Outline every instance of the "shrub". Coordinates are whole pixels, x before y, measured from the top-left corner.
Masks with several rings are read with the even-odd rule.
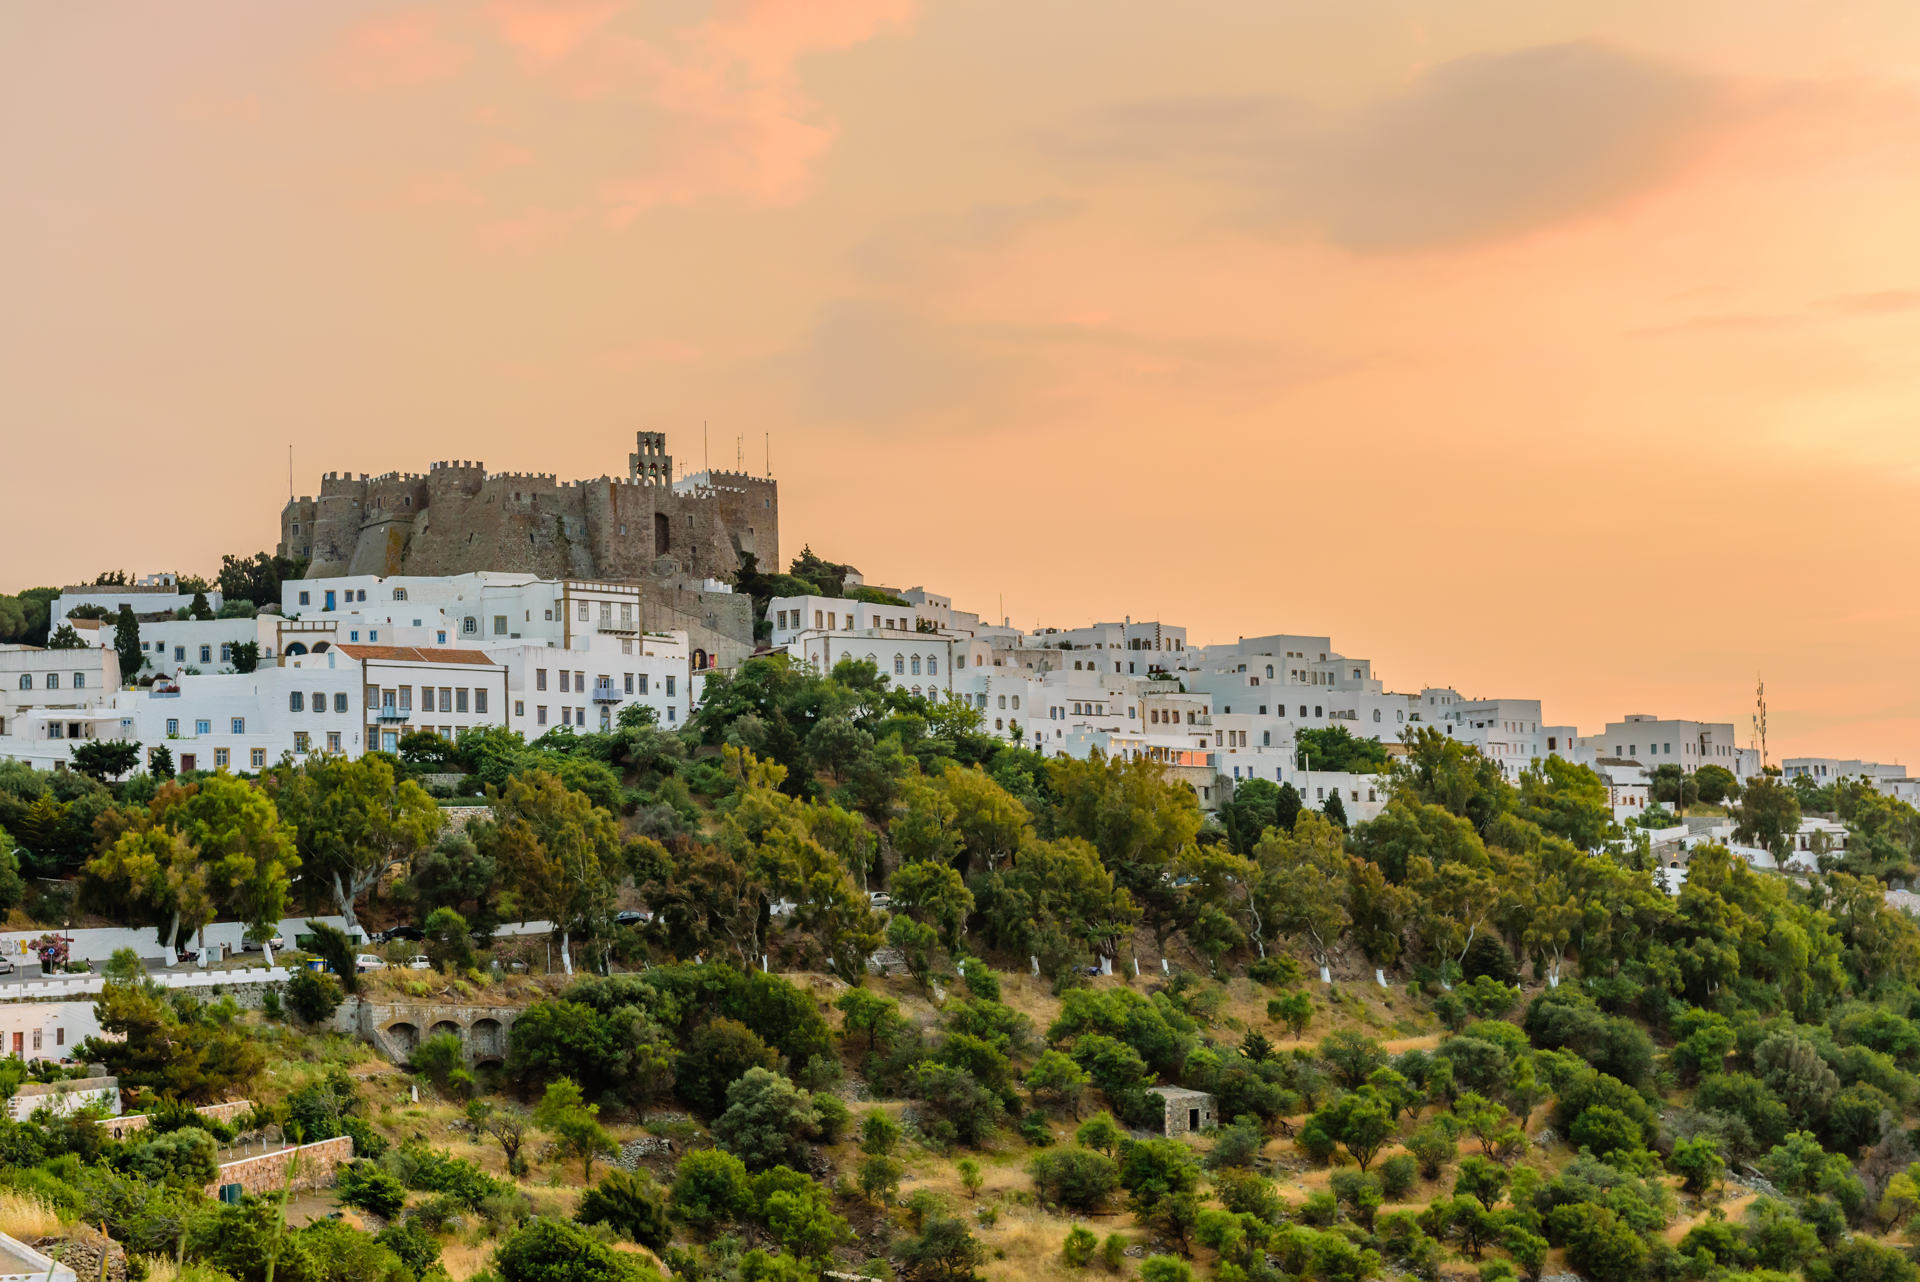
[[[1063,1243],[1063,1256],[1068,1266],[1078,1268],[1084,1267],[1091,1261],[1100,1241],[1093,1232],[1084,1226],[1076,1225],[1069,1230]]]
[[[338,1177],[338,1188],[341,1201],[347,1205],[360,1208],[390,1221],[397,1216],[405,1204],[406,1190],[401,1181],[367,1160],[356,1160],[342,1168]]]
[[[1037,1155],[1030,1161],[1028,1169],[1034,1180],[1036,1191],[1042,1200],[1074,1211],[1089,1212],[1100,1210],[1119,1183],[1119,1169],[1111,1158],[1086,1148],[1070,1147]]]
[[[1405,1197],[1414,1187],[1419,1167],[1415,1157],[1407,1153],[1399,1153],[1384,1159],[1378,1169],[1383,1192],[1388,1201],[1397,1201]]]
[[[583,1224],[603,1223],[631,1240],[656,1251],[665,1246],[672,1235],[664,1196],[650,1178],[615,1169],[582,1196],[575,1218]]]
[[[1118,1272],[1124,1265],[1127,1240],[1122,1234],[1115,1232],[1109,1234],[1102,1243],[1101,1254],[1103,1262],[1110,1271]]]
[[[301,969],[286,984],[285,999],[287,1008],[298,1018],[307,1024],[317,1024],[328,1020],[337,1009],[343,997],[340,982],[332,975],[308,969]]]
[[[649,1282],[656,1275],[634,1257],[613,1251],[578,1225],[562,1220],[542,1218],[530,1221],[505,1239],[494,1256],[494,1267],[502,1282]]]

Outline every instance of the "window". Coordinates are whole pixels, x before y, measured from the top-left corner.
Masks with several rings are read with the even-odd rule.
[[[310,737],[308,732],[300,731],[294,733],[294,751],[299,754],[307,754],[310,750]]]
[[[341,736],[340,732],[327,732],[327,751],[330,753],[339,753],[341,750]]]
[[[231,644],[223,641],[220,645],[220,662],[227,663],[231,661]]]
[[[180,723],[177,718],[168,718],[165,724],[165,732],[168,737],[178,737]]]
[[[563,704],[561,708],[562,726],[571,725],[572,721],[572,708]]]
[[[578,612],[578,618],[580,622],[587,622],[589,619],[589,603],[583,600],[579,603]]]
[[[1372,718],[1375,723],[1380,723],[1383,719],[1382,711],[1377,708],[1373,710]]]
[[[439,712],[453,712],[452,692],[451,688],[441,687],[439,691]]]
[[[571,675],[570,670],[559,670],[559,685],[558,687],[560,692],[571,692],[570,679]]]
[[[455,711],[463,714],[469,712],[469,688],[457,688],[455,692]]]
[[[49,690],[55,690],[59,688],[59,674],[55,673],[49,673],[46,677],[46,688]]]
[[[85,688],[86,682],[86,674],[82,672],[73,673],[72,687],[76,689]]]
[[[1003,710],[1007,708],[1007,696],[1003,694],[998,697],[998,707]]]
[[[508,620],[506,615],[496,615],[493,620],[493,634],[496,636],[505,636],[507,632]]]
[[[918,654],[911,657],[910,664],[912,675],[920,675],[921,671],[921,658]]]
[[[264,767],[266,763],[266,749],[258,747],[250,749],[249,755],[250,767],[254,769],[259,769]]]
[[[1011,705],[1014,710],[1019,710],[1021,706],[1021,700],[1019,695],[1013,696]]]
[[[301,591],[298,595],[298,604],[303,606],[310,605],[310,592],[306,591]]]
[[[674,674],[669,674],[664,677],[665,683],[665,694],[669,697],[674,697],[676,690],[676,678]]]
[[[392,599],[396,601],[406,601],[408,598],[408,592],[406,588],[402,587],[395,587],[392,592]]]
[[[631,696],[634,692],[634,674],[627,672],[624,676],[624,694]]]
[[[929,675],[938,675],[939,669],[938,665],[939,661],[937,657],[929,656],[927,660],[927,671]]]
[[[211,719],[196,719],[195,724],[195,735],[211,735]]]
[[[333,590],[327,590],[324,594],[324,601],[323,610],[328,611],[333,611],[336,607],[336,592]]]
[[[896,654],[893,661],[894,674],[898,675],[905,675],[906,669],[904,656]]]
[[[349,704],[348,695],[344,692],[336,692],[333,697],[333,707],[335,713],[343,714],[349,712]],[[336,737],[330,735],[330,739]]]
[[[235,735],[243,735],[245,732],[245,719],[242,717],[235,717],[231,719],[230,727],[230,732]]]
[[[225,748],[216,748],[215,753],[215,769],[222,769],[228,768],[230,764],[230,751]]]
[[[462,619],[461,630],[464,635],[477,635],[478,631],[477,620],[472,616],[467,616]]]
[[[300,691],[292,691],[289,696],[289,712],[304,712],[304,693]]]
[[[18,687],[23,690],[31,690],[33,687],[31,674],[22,674],[19,678],[18,683]]]
[[[544,726],[548,723],[548,710],[546,706],[542,705],[536,707],[536,724]]]
[[[539,691],[543,691],[547,689],[547,669],[535,669],[535,688]]]
[[[647,673],[642,673],[638,675],[638,693],[642,696],[647,696],[649,688],[649,679]]]

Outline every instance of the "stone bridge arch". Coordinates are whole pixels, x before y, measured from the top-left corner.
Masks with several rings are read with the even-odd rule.
[[[519,1013],[519,1008],[458,1005],[426,1002],[378,1003],[349,998],[334,1019],[340,1031],[356,1033],[396,1063],[405,1063],[425,1038],[449,1033],[460,1040],[465,1060],[470,1066],[503,1061],[510,1043],[510,1030]]]

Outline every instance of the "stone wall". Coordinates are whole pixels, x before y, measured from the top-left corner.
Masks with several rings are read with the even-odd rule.
[[[354,1160],[352,1137],[342,1136],[320,1142],[239,1159],[222,1164],[217,1179],[204,1190],[209,1197],[218,1197],[221,1186],[238,1183],[246,1195],[274,1194],[286,1187],[289,1167],[297,1163],[292,1185],[294,1192],[330,1187],[335,1181],[339,1168]]]
[[[709,473],[703,486],[681,490],[632,475],[562,483],[549,473],[489,473],[481,463],[436,463],[427,474],[326,474],[317,499],[291,499],[283,510],[279,554],[310,557],[308,577],[360,574],[450,575],[478,571],[530,572],[545,577],[664,583],[731,577],[749,552],[763,569],[779,569],[777,483],[770,478],[730,472]]]
[[[150,1114],[133,1114],[101,1119],[96,1123],[115,1139],[120,1139],[131,1133],[146,1129],[150,1121]],[[250,1113],[254,1107],[250,1100],[238,1100],[217,1104],[197,1106],[195,1111],[201,1115],[220,1122],[231,1122]]]

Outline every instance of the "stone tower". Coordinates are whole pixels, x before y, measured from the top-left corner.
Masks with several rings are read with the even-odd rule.
[[[672,457],[666,452],[666,437],[664,433],[641,431],[636,433],[636,452],[629,455],[629,478],[646,485],[671,486],[673,481]]]

